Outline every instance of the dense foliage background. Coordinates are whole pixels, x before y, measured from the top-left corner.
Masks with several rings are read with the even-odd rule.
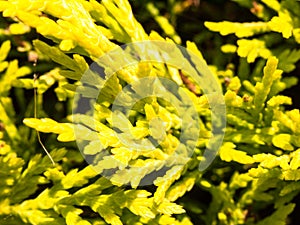
[[[137,22],[129,16],[131,10],[127,1],[94,1],[72,0],[42,1],[8,0],[0,2],[0,39],[1,43],[0,56],[0,224],[85,224],[137,224],[279,224],[296,224],[299,220],[300,182],[300,103],[298,78],[300,71],[300,2],[288,0],[238,1],[207,0],[129,1]],[[186,41],[194,42],[222,87],[227,109],[227,126],[225,138],[219,155],[207,170],[200,172],[197,167],[202,156],[210,129],[209,107],[205,106],[201,90],[192,100],[200,106],[199,114],[202,120],[204,131],[191,161],[182,170],[171,166],[161,174],[167,181],[144,187],[118,185],[107,180],[90,168],[81,155],[72,136],[71,121],[74,87],[85,69],[99,54],[96,48],[88,45],[94,41],[92,31],[83,39],[83,34],[95,26],[87,27],[80,23],[90,18],[98,26],[104,40],[98,47],[100,52],[107,52],[108,46],[119,45],[136,40],[137,34],[155,40],[169,37],[176,43],[187,46]],[[99,120],[107,127],[111,126],[105,119],[109,115],[110,106],[99,102]],[[38,133],[56,163],[54,167],[44,152],[38,140]],[[130,80],[125,74],[119,74],[116,80],[123,85]],[[156,156],[142,155],[137,159],[144,159],[158,160]],[[34,108],[38,111],[37,118],[49,118],[40,120],[34,118]],[[128,164],[135,163],[135,159],[129,158]],[[193,44],[188,47],[198,53]],[[34,101],[34,87],[38,92]],[[64,13],[72,12],[69,19]],[[113,144],[108,147],[109,151],[114,148]],[[227,20],[233,23],[219,23]],[[190,91],[184,82],[183,87]],[[39,78],[33,79],[34,73]],[[153,30],[158,33],[150,35]],[[130,25],[129,20],[135,21]]]

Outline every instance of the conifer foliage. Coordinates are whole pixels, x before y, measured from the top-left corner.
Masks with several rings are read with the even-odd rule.
[[[127,0],[0,0],[0,38],[1,42],[0,53],[0,224],[67,225],[123,225],[215,224],[280,225],[297,223],[294,213],[300,190],[300,109],[286,110],[285,105],[292,107],[292,98],[282,95],[283,91],[297,84],[298,78],[290,74],[299,66],[300,54],[300,2],[292,0],[233,1],[241,7],[247,8],[257,17],[257,21],[239,22],[204,22],[211,33],[217,32],[223,36],[234,35],[236,42],[223,45],[218,54],[230,54],[237,59],[234,71],[230,66],[223,68],[218,65],[208,65],[211,74],[216,80],[226,107],[226,127],[222,143],[212,164],[204,170],[199,169],[199,164],[208,159],[205,152],[214,133],[214,118],[212,102],[218,99],[208,95],[192,76],[177,68],[163,64],[141,63],[124,68],[109,78],[93,106],[93,117],[72,111],[78,90],[89,96],[94,95],[95,83],[104,81],[91,72],[87,85],[80,89],[81,78],[92,62],[121,45],[144,41],[156,41],[181,44],[192,54],[189,61],[193,67],[193,55],[204,61],[202,53],[194,42],[181,43],[181,39],[170,22],[159,12],[154,1],[146,6],[147,12],[161,29],[162,35],[155,31],[147,32],[135,17],[130,4]],[[171,104],[160,97],[148,97],[136,104],[128,116],[112,111],[113,100],[126,85],[144,77],[163,77],[174,80],[180,88],[178,94],[184,103],[191,101],[197,113],[199,132],[191,129],[185,134],[188,145],[191,137],[197,137],[192,154],[185,160],[186,144],[179,148],[182,117]],[[125,140],[133,141],[125,135],[128,129],[136,141],[150,136],[160,144],[151,150],[138,151],[123,144],[115,134],[122,133]],[[56,164],[53,165],[41,146],[42,141]],[[114,127],[113,118],[118,118],[125,123]],[[142,185],[144,180],[154,176],[150,185]],[[142,92],[141,86],[131,85],[133,90]],[[164,123],[165,133],[160,132],[160,125]],[[98,164],[86,163],[96,159]],[[77,146],[82,144],[81,153]],[[173,157],[175,151],[180,157]],[[190,116],[189,121],[196,119]]]

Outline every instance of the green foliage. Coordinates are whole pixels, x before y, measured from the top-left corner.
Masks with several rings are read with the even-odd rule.
[[[232,34],[239,38],[235,44],[227,44],[222,47],[222,51],[228,53],[232,53],[236,52],[240,57],[245,57],[249,63],[253,63],[258,58],[266,59],[273,55],[279,59],[279,69],[281,69],[285,72],[291,72],[296,68],[295,65],[300,59],[300,53],[296,46],[300,43],[300,25],[298,16],[300,12],[300,7],[297,1],[287,0],[281,2],[274,0],[263,0],[259,2],[246,1],[242,3],[242,1],[235,1],[250,9],[253,14],[261,21],[251,22],[246,22],[242,23],[225,21],[221,22],[205,22],[205,26],[212,31],[218,32],[222,35],[227,35]]]
[[[295,69],[300,57],[297,47],[300,42],[300,3],[290,0],[264,0],[253,5],[251,1],[234,1],[250,9],[261,21],[243,23],[233,22],[206,22],[204,26],[223,35],[234,34],[238,39],[236,45],[226,44],[220,49],[224,52],[235,53],[240,57],[235,69],[231,63],[223,71],[218,64],[209,66],[223,90],[226,107],[227,124],[225,137],[218,156],[210,167],[202,172],[198,170],[199,163],[205,159],[203,153],[212,134],[211,108],[208,103],[208,97],[190,76],[169,65],[142,63],[122,69],[112,76],[103,89],[96,102],[92,102],[94,111],[93,117],[77,113],[72,115],[71,109],[75,91],[79,91],[87,97],[94,96],[97,91],[95,83],[103,84],[103,78],[91,73],[86,81],[87,85],[78,89],[82,75],[88,68],[88,63],[124,43],[146,40],[157,40],[180,43],[180,38],[171,24],[159,11],[154,2],[147,4],[147,10],[169,38],[164,38],[153,30],[149,35],[134,17],[128,0],[101,1],[69,0],[62,1],[42,0],[2,0],[0,4],[0,11],[8,25],[0,50],[0,224],[68,224],[96,225],[105,224],[119,225],[126,224],[201,224],[282,224],[295,223],[295,218],[289,218],[296,206],[294,202],[300,191],[300,109],[285,110],[284,105],[292,105],[292,99],[280,93],[298,83],[297,78],[285,75]],[[182,87],[181,97],[185,102],[187,97],[193,102],[199,116],[200,133],[193,155],[186,161],[184,144],[178,151],[179,157],[172,156],[180,141],[178,137],[181,126],[181,119],[176,109],[162,99],[153,97],[144,99],[136,104],[128,118],[124,114],[112,111],[113,100],[124,87],[139,78],[149,76],[170,78]],[[156,140],[163,140],[158,148],[141,151],[128,148],[134,142],[150,135]],[[60,111],[61,117],[51,118],[46,109],[48,94],[55,92],[55,105],[58,109],[62,104],[66,108],[65,112]],[[52,165],[48,157],[42,157],[35,130],[47,134],[43,137],[56,164]],[[78,145],[88,142],[82,152],[92,157],[102,156],[95,166],[86,165],[75,144],[75,140]],[[118,128],[128,143],[121,143],[112,122],[113,117],[121,118]],[[186,42],[187,48],[202,59],[202,55],[194,42]],[[151,186],[140,186],[146,177],[158,173]],[[23,38],[27,48],[18,46],[13,38]],[[106,170],[112,173],[109,180],[98,174]],[[36,104],[41,118],[34,118],[32,111]],[[35,61],[30,59],[31,55],[38,56],[37,67],[32,67],[31,63]],[[161,133],[160,122],[154,118],[162,119],[167,132]],[[144,92],[140,84],[131,85],[138,92]],[[32,35],[36,30],[41,40],[33,40]],[[29,61],[18,60],[23,54],[29,57]],[[36,103],[32,94],[34,87],[37,91]],[[199,135],[190,129],[187,136]],[[134,138],[125,136],[128,129]],[[34,73],[40,76],[35,80],[31,79]],[[143,143],[150,148],[152,143]],[[129,95],[126,103],[132,100]],[[201,196],[190,196],[195,193]],[[27,100],[28,94],[32,99]]]

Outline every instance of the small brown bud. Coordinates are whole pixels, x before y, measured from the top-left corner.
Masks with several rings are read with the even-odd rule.
[[[230,83],[231,79],[229,77],[225,77],[224,80],[226,86],[228,86]]]
[[[31,62],[36,63],[37,59],[38,61],[38,56],[37,52],[33,51],[30,51],[28,54],[28,61]]]
[[[250,98],[248,95],[244,95],[243,98],[244,103],[245,102],[249,102]]]
[[[3,122],[1,120],[0,123],[0,131],[4,131],[5,130],[5,126]]]

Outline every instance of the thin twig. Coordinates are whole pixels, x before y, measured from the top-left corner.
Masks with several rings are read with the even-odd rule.
[[[34,74],[34,78],[33,76],[34,82],[34,118],[37,118],[37,89],[36,84],[37,76],[35,72]],[[52,157],[49,152],[44,145],[41,140],[39,131],[37,129],[36,131],[37,135],[39,144],[41,145],[43,149],[46,153],[47,155],[50,159],[53,165],[55,165],[55,163]],[[36,64],[36,59],[33,65],[35,68]]]

